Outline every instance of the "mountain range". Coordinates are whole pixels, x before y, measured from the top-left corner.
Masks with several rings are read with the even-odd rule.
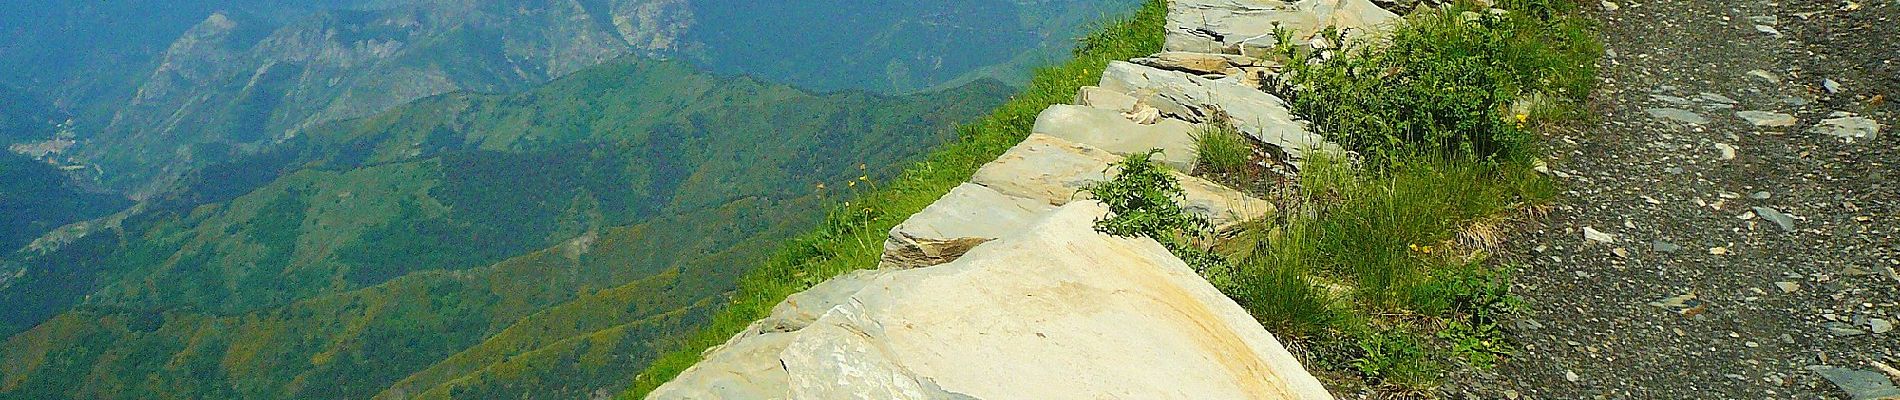
[[[781,85],[702,73],[678,62],[633,59],[591,68],[527,92],[507,95],[460,94],[434,97],[369,118],[325,124],[282,148],[216,165],[182,178],[185,189],[144,202],[144,210],[92,235],[19,261],[22,270],[0,292],[9,339],[1,348],[0,393],[30,397],[363,397],[390,390],[414,394],[484,376],[514,385],[483,390],[526,390],[521,375],[492,377],[494,364],[587,343],[620,347],[593,349],[624,368],[599,368],[597,383],[537,369],[535,379],[591,390],[625,384],[644,351],[693,321],[741,269],[775,247],[772,243],[814,224],[829,199],[886,174],[932,144],[953,137],[953,123],[997,105],[1008,87],[988,80],[950,90],[895,97],[859,92],[816,94]]]
[[[134,0],[91,2],[23,0],[22,12],[0,15],[0,171],[0,323],[0,398],[393,398],[598,397],[624,389],[643,366],[704,323],[741,275],[834,208],[956,134],[956,126],[1004,102],[1030,66],[1061,55],[1088,21],[1134,8],[1134,0],[738,3],[721,0]]]
[[[261,150],[323,122],[367,116],[424,97],[458,91],[494,93],[521,90],[624,55],[684,59],[715,73],[749,75],[818,91],[857,89],[899,94],[988,78],[1018,79],[1029,65],[1055,57],[1085,22],[1132,6],[1133,1],[929,1],[896,3],[850,0],[767,3],[714,0],[491,0],[329,1],[296,6],[273,2],[216,2],[187,1],[126,30],[172,39],[156,50],[150,37],[71,39],[110,44],[99,52],[68,52],[60,41],[10,42],[0,54],[1,74],[79,114],[75,129],[82,136],[69,157],[102,170],[93,179],[138,199],[159,192],[188,170]],[[88,3],[43,6],[118,22],[118,15],[155,7],[135,1],[114,6]],[[94,31],[46,24],[75,18],[33,19],[30,13],[6,17],[10,30],[44,34]],[[105,69],[97,73],[39,76],[37,65],[66,65],[72,70]]]

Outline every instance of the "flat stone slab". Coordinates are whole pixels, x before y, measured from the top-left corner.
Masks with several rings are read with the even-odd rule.
[[[1154,106],[1167,116],[1195,123],[1211,121],[1217,113],[1223,115],[1241,132],[1265,144],[1276,147],[1295,160],[1300,159],[1309,151],[1340,152],[1339,146],[1326,141],[1322,136],[1308,130],[1306,124],[1294,118],[1283,100],[1267,92],[1229,81],[1215,81],[1176,71],[1169,71],[1126,62],[1110,62],[1104,72],[1100,87],[1129,94],[1144,103]]]
[[[1060,206],[1074,200],[1086,199],[1089,195],[1081,190],[1087,183],[1107,180],[1107,167],[1122,158],[1109,152],[1048,135],[1031,134],[1023,141],[977,171],[969,181],[985,186],[1007,195],[1035,199],[1051,205]]]
[[[1749,110],[1736,112],[1737,116],[1747,121],[1752,125],[1764,127],[1788,127],[1793,126],[1798,122],[1796,118],[1789,114],[1775,112]]]
[[[1662,108],[1651,108],[1644,110],[1654,118],[1663,120],[1667,120],[1690,125],[1703,125],[1709,122],[1706,118],[1692,111],[1684,109],[1664,107]]]
[[[941,264],[955,259],[979,244],[1020,231],[1056,208],[1045,201],[1006,195],[984,186],[964,182],[936,201],[891,230],[880,259],[879,269],[907,269]]]
[[[1824,119],[1813,128],[1813,132],[1843,139],[1850,143],[1860,140],[1869,140],[1878,139],[1883,124],[1869,118],[1838,113],[1831,118]]]
[[[1138,100],[1128,94],[1095,86],[1085,86],[1080,89],[1074,102],[1075,104],[1120,112],[1131,112],[1136,108]]]
[[[873,276],[804,329],[776,335],[792,335],[789,341],[770,335],[740,336],[708,354],[708,362],[746,360],[748,365],[695,366],[647,398],[652,399],[722,398],[727,399],[1283,399],[1324,400],[1332,397],[1271,334],[1242,309],[1152,239],[1113,237],[1093,231],[1093,221],[1107,212],[1098,202],[1084,201],[1062,207],[1024,231],[978,247],[957,261],[933,267],[888,272]],[[736,357],[723,352],[767,353],[780,348],[775,357]],[[750,340],[770,340],[761,346],[744,343]]]
[[[1213,75],[1224,76],[1240,74],[1247,68],[1266,66],[1261,60],[1251,57],[1239,55],[1174,51],[1168,51],[1141,58],[1132,59],[1130,62],[1155,68],[1180,71],[1200,75]]]
[[[1168,2],[1165,50],[1210,53],[1228,53],[1255,54],[1254,49],[1272,49],[1277,43],[1273,33],[1276,25],[1285,27],[1302,43],[1308,42],[1326,26],[1338,26],[1346,32],[1349,41],[1388,30],[1399,17],[1367,0],[1306,0],[1293,2],[1272,0],[1174,0]]]
[[[1025,141],[978,170],[970,181],[994,189],[1002,194],[1040,200],[1052,205],[1060,205],[1090,197],[1082,189],[1090,183],[1109,180],[1108,169],[1113,162],[1121,161],[1121,157],[1100,149],[1047,135],[1031,134]],[[1274,211],[1272,204],[1209,181],[1174,171],[1173,175],[1180,181],[1185,197],[1181,205],[1189,211],[1206,217],[1219,229],[1225,229],[1266,215]]]
[[[1192,171],[1197,161],[1198,153],[1193,135],[1197,126],[1175,119],[1161,118],[1150,124],[1142,124],[1130,119],[1126,114],[1110,110],[1074,105],[1053,105],[1039,115],[1032,132],[1056,137],[1102,149],[1118,155],[1144,153],[1153,149],[1162,150],[1158,160],[1178,170]]]

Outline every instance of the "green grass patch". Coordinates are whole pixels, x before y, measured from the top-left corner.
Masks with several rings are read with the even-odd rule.
[[[1354,160],[1318,154],[1304,160],[1299,177],[1300,191],[1275,220],[1256,222],[1212,250],[1220,256],[1203,274],[1275,333],[1293,340],[1336,391],[1348,391],[1354,381],[1371,391],[1428,398],[1445,375],[1460,368],[1491,368],[1513,353],[1499,320],[1526,305],[1510,294],[1508,270],[1488,260],[1500,219],[1555,198],[1556,184],[1530,168],[1541,151],[1541,129],[1585,118],[1582,105],[1595,82],[1601,47],[1590,25],[1575,16],[1573,0],[1507,0],[1492,9],[1465,2],[1417,11],[1385,37],[1319,52],[1288,43],[1274,54],[1287,68],[1271,89],[1286,98],[1295,113],[1311,122],[1314,129],[1358,155]],[[1207,148],[1226,146],[1201,135],[1202,166],[1216,164]],[[1343,35],[1328,31],[1333,43],[1342,43]]]
[[[633,386],[619,398],[640,398],[700,360],[702,351],[723,342],[752,322],[768,315],[771,308],[788,296],[845,272],[876,266],[887,231],[969,178],[980,167],[1025,138],[1038,115],[1050,105],[1068,103],[1082,86],[1094,85],[1109,61],[1149,55],[1162,49],[1165,2],[1150,0],[1131,16],[1110,21],[1079,41],[1073,58],[1064,64],[1037,69],[1028,87],[985,118],[959,128],[959,138],[909,167],[890,182],[873,187],[868,184],[849,201],[832,210],[822,226],[787,243],[765,263],[741,277],[727,305],[713,316],[711,323],[637,375]]]
[[[1556,185],[1530,168],[1540,151],[1539,128],[1580,119],[1583,102],[1594,84],[1601,47],[1589,25],[1572,15],[1576,7],[1568,0],[1512,0],[1491,9],[1463,3],[1413,13],[1387,37],[1324,54],[1283,46],[1280,55],[1290,68],[1275,88],[1288,99],[1295,113],[1313,122],[1313,128],[1360,156],[1360,164],[1325,156],[1308,158],[1302,168],[1299,212],[1242,237],[1261,239],[1228,247],[1242,281],[1257,286],[1228,291],[1267,325],[1310,345],[1313,363],[1355,376],[1370,390],[1427,396],[1453,368],[1495,366],[1513,352],[1498,321],[1524,304],[1510,293],[1509,276],[1485,257],[1496,238],[1495,221],[1555,197]]]
[[[1192,135],[1196,143],[1197,156],[1200,167],[1211,173],[1230,173],[1242,171],[1250,160],[1253,153],[1253,148],[1232,125],[1224,123],[1208,123]]]

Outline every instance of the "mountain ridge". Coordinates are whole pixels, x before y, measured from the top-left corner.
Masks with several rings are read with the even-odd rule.
[[[509,95],[464,94],[439,96],[378,116],[334,123],[298,139],[306,142],[192,178],[203,181],[245,172],[258,186],[226,181],[147,202],[154,209],[48,255],[24,258],[25,276],[0,296],[23,307],[6,321],[23,330],[0,349],[10,367],[0,371],[0,396],[299,397],[322,393],[368,398],[456,353],[473,351],[459,360],[481,366],[508,362],[487,352],[551,354],[576,351],[571,336],[616,344],[596,351],[636,352],[702,321],[710,300],[773,241],[814,222],[832,195],[811,189],[815,182],[832,182],[842,189],[857,177],[878,177],[928,144],[950,138],[950,124],[1000,101],[1007,86],[985,82],[952,91],[897,97],[850,91],[820,95],[790,87],[700,73],[681,62],[628,59],[596,67],[531,91]],[[584,300],[654,308],[625,316],[559,317],[593,327],[529,341],[537,345],[471,348],[535,312],[598,312],[594,307],[548,309],[564,302]],[[523,390],[521,385],[490,386],[492,369],[457,367],[409,380],[417,392],[447,384],[467,390]],[[646,359],[619,357],[590,376],[588,384],[618,391]],[[111,356],[146,351],[210,375],[197,378]],[[364,353],[382,340],[412,340],[456,331],[431,345],[410,342],[414,352],[383,355]],[[144,375],[161,386],[111,380],[97,370]],[[89,380],[97,392],[71,392],[47,384],[69,380]],[[91,360],[92,370],[69,370],[39,360]],[[670,270],[691,271],[690,278],[655,278]],[[649,289],[604,290],[645,281]]]

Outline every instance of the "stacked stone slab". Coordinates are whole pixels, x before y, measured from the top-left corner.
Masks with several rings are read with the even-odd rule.
[[[1328,26],[1340,28],[1349,40],[1363,39],[1381,32],[1399,17],[1366,0],[1312,0],[1294,1],[1262,0],[1170,0],[1166,23],[1166,49],[1172,51],[1258,55],[1274,48],[1278,43],[1275,33],[1275,27],[1285,28],[1297,43],[1323,48],[1339,45],[1321,41],[1320,33]]]
[[[1152,239],[1118,238],[1093,231],[1093,220],[1108,211],[1096,201],[1077,201],[1061,207],[1020,233],[979,246],[954,262],[927,268],[860,271],[834,279],[786,300],[768,318],[755,323],[647,398],[657,399],[1331,399],[1330,395],[1260,323]]]
[[[705,359],[647,397],[651,399],[1083,399],[1106,398],[1203,399],[1331,399],[1323,387],[1257,322],[1152,239],[1116,238],[1093,231],[1093,222],[1108,213],[1081,188],[1109,178],[1110,165],[1127,155],[1162,150],[1157,160],[1173,168],[1185,191],[1184,207],[1226,229],[1272,213],[1271,203],[1190,175],[1197,159],[1194,136],[1203,124],[1224,122],[1294,162],[1315,152],[1340,151],[1291,115],[1284,101],[1259,89],[1275,67],[1245,54],[1249,47],[1270,47],[1270,26],[1279,20],[1304,41],[1329,23],[1371,33],[1394,17],[1364,0],[1249,1],[1243,0],[1178,0],[1170,2],[1167,52],[1108,66],[1099,85],[1081,89],[1073,105],[1056,105],[1042,112],[1028,138],[890,232],[878,269],[849,273],[784,300],[770,315],[706,354]]]

